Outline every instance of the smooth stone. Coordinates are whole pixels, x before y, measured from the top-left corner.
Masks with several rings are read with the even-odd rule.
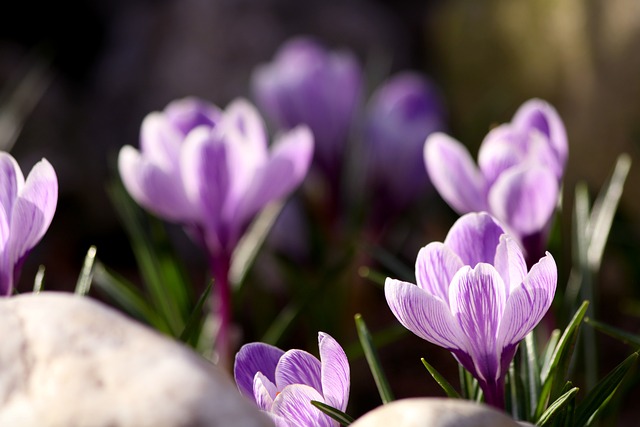
[[[433,398],[409,398],[395,401],[372,410],[351,424],[351,427],[484,427],[521,427],[521,425],[505,414],[490,407],[465,400],[457,399]]]
[[[0,352],[0,426],[43,427],[202,427],[226,426],[259,427],[273,426],[272,422],[251,403],[240,395],[229,375],[184,346],[126,317],[112,308],[89,298],[66,293],[45,292],[38,294],[26,294],[0,300],[0,334],[2,345]]]

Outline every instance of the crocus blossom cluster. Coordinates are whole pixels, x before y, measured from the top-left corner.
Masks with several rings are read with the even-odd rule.
[[[344,51],[329,52],[313,39],[298,37],[287,42],[280,48],[272,62],[259,66],[252,75],[252,84],[257,103],[273,122],[282,129],[289,129],[300,124],[308,125],[314,135],[316,144],[314,161],[331,179],[339,173],[342,156],[356,110],[360,100],[362,81],[361,69],[357,60],[351,53]]]
[[[546,241],[548,226],[558,200],[560,184],[568,154],[567,135],[562,121],[553,107],[544,101],[534,99],[526,102],[519,108],[511,122],[497,127],[488,133],[481,145],[476,166],[468,152],[461,143],[443,133],[434,133],[427,139],[424,149],[424,158],[431,181],[445,201],[459,213],[483,211],[489,212],[505,224],[513,235],[518,238],[525,249],[529,263],[542,255]]]
[[[452,226],[444,242],[433,242],[422,248],[417,257],[415,272],[417,285],[389,278],[385,281],[385,294],[389,307],[400,323],[419,337],[449,350],[461,364],[477,378],[488,404],[504,409],[504,382],[508,367],[515,354],[518,344],[540,321],[551,305],[557,285],[557,269],[553,257],[548,252],[528,272],[522,251],[515,240],[509,236],[494,218],[484,212],[464,215]]]
[[[16,160],[9,154],[5,152],[0,152],[0,224],[0,249],[2,256],[0,260],[0,295],[5,296],[11,295],[15,283],[18,279],[23,263],[32,249],[41,239],[49,227],[56,209],[58,194],[58,183],[54,169],[46,159],[39,161],[32,169],[25,180],[22,172]]]
[[[236,355],[234,374],[236,382],[241,394],[253,400],[260,409],[270,415],[277,427],[296,427],[303,426],[326,427],[338,427],[338,423],[312,405],[311,401],[319,401],[342,411],[347,407],[350,385],[350,371],[348,361],[342,347],[329,335],[320,331],[318,337],[320,360],[305,351],[294,349],[286,352],[276,347],[262,343],[252,343],[244,345]]]
[[[391,77],[374,92],[368,103],[364,118],[363,148],[369,160],[367,165],[368,187],[382,205],[400,207],[406,206],[427,187],[428,179],[423,160],[423,149],[425,140],[431,133],[444,130],[444,111],[438,90],[430,81],[420,74],[412,72],[404,72]]]
[[[201,100],[189,98],[173,102],[162,112],[151,113],[143,121],[140,139],[140,151],[130,146],[122,147],[119,156],[119,171],[126,189],[137,202],[158,216],[185,225],[192,236],[208,250],[212,273],[215,279],[215,297],[220,325],[216,343],[223,363],[229,355],[227,332],[231,314],[228,274],[232,252],[255,215],[270,202],[286,196],[298,186],[306,175],[313,153],[313,137],[307,127],[299,126],[277,137],[270,151],[267,146],[267,136],[262,119],[255,108],[245,100],[235,100],[223,111]]]

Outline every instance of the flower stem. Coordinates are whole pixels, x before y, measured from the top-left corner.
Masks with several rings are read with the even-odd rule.
[[[230,330],[232,305],[231,304],[231,292],[229,280],[230,256],[225,253],[212,256],[210,263],[211,272],[214,279],[213,291],[213,311],[219,326],[215,342],[215,350],[218,356],[218,365],[224,368],[230,368],[231,354]]]
[[[504,412],[505,406],[505,395],[504,386],[505,388],[504,378],[501,378],[496,381],[491,382],[479,381],[479,385],[483,391],[485,402],[486,404],[494,407]]]

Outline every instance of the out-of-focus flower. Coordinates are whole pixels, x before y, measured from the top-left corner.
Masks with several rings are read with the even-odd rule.
[[[300,124],[307,124],[313,133],[315,141],[315,151],[314,162],[327,174],[329,179],[335,180],[340,170],[344,149],[360,98],[362,82],[361,69],[356,59],[351,53],[343,51],[330,52],[310,38],[295,38],[285,43],[280,49],[272,62],[258,67],[252,77],[253,90],[257,103],[265,114],[280,128],[289,129]]]
[[[5,152],[0,152],[0,224],[0,240],[2,257],[0,267],[0,295],[9,296],[12,292],[15,283],[18,279],[23,263],[32,249],[40,240],[48,229],[56,209],[58,194],[58,183],[54,169],[47,160],[43,159],[34,166],[28,175],[26,181],[20,168],[15,159],[9,154]]]
[[[435,133],[428,138],[424,148],[424,158],[431,181],[445,201],[459,213],[478,211],[488,211],[507,226],[510,233],[517,237],[527,252],[528,261],[534,260],[543,252],[550,220],[557,204],[560,185],[568,153],[567,135],[564,126],[555,109],[544,101],[533,99],[523,104],[516,113],[512,122],[495,128],[486,136],[481,146],[478,157],[479,169],[474,163],[468,152],[461,143],[444,134]]]
[[[557,285],[557,269],[553,257],[548,253],[528,271],[520,247],[488,213],[465,214],[452,227],[443,243],[433,242],[421,249],[417,257],[415,274],[417,285],[389,278],[385,281],[385,295],[390,308],[402,325],[423,339],[448,349],[462,365],[476,377],[483,391],[487,403],[504,409],[504,382],[508,367],[515,354],[518,344],[540,321],[551,305]]]
[[[440,96],[434,85],[424,77],[417,73],[405,72],[391,78],[376,90],[368,104],[364,124],[364,148],[369,159],[367,166],[368,187],[382,205],[404,206],[411,201],[427,187],[428,177],[424,167],[423,154],[425,140],[430,133],[444,130],[444,110]]]
[[[143,122],[141,133],[141,152],[130,146],[122,147],[119,156],[119,171],[126,189],[137,202],[160,217],[186,225],[192,235],[208,249],[212,273],[215,279],[221,323],[218,341],[224,343],[224,331],[230,315],[228,280],[230,257],[236,245],[253,218],[267,203],[286,196],[298,186],[306,175],[313,153],[313,136],[305,126],[299,126],[279,136],[269,151],[263,121],[254,107],[245,100],[235,100],[222,113],[217,107],[195,99],[185,99],[169,104],[165,111],[150,114]]]
[[[270,415],[278,427],[316,426],[321,427],[337,427],[338,423],[320,411],[311,404],[312,400],[322,402],[342,411],[347,407],[350,385],[350,371],[347,358],[341,346],[328,334],[322,332],[318,333],[320,360],[305,351],[296,349],[285,352],[279,348],[262,343],[252,343],[244,345],[236,355],[234,374],[236,382],[241,394],[255,401],[259,408]]]

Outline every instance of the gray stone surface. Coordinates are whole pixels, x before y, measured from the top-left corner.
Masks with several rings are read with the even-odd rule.
[[[0,335],[2,342],[0,353],[0,425],[30,427],[169,427],[232,426],[253,427],[272,426],[271,421],[240,395],[229,376],[190,350],[127,318],[111,308],[88,298],[62,293],[42,293],[38,295],[28,294],[0,300]]]
[[[354,422],[350,427],[495,427],[519,427],[520,425],[508,416],[490,407],[459,399],[429,398],[410,398],[396,401],[372,410]]]

